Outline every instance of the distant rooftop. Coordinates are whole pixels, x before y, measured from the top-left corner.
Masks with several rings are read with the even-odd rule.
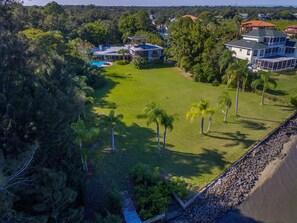
[[[245,37],[276,37],[274,38],[281,37],[286,37],[286,34],[283,33],[279,31],[273,30],[262,29],[258,29],[256,30],[252,30],[252,31],[248,33],[243,35]]]
[[[274,27],[277,25],[274,25],[274,24],[263,21],[257,20],[253,20],[249,21],[241,23],[241,26],[244,27],[268,27],[266,28],[270,27]]]
[[[158,50],[163,50],[163,47],[162,47],[155,45],[147,43],[146,44],[136,45],[130,47],[131,50],[136,51],[148,51],[155,50],[160,49]]]
[[[265,44],[261,43],[251,40],[248,40],[242,39],[240,40],[234,41],[224,44],[227,46],[234,46],[243,48],[248,49],[265,49],[268,47]]]
[[[187,17],[193,20],[194,21],[198,20],[196,19],[198,18],[192,15],[185,15],[181,17],[186,18]]]

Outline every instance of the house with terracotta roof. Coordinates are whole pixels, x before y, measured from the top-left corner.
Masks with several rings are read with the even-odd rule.
[[[183,17],[183,18],[187,17],[191,19],[193,20],[191,21],[196,21],[197,19],[198,18],[192,15],[185,15],[181,17]]]
[[[225,44],[228,49],[233,52],[233,54],[236,58],[241,59],[248,60],[254,69],[263,70],[279,71],[296,68],[297,62],[297,41],[292,40],[288,39],[285,33],[280,32],[276,30],[259,29],[255,29],[250,32],[243,35],[243,39],[230,42]]]
[[[293,25],[286,27],[284,31],[288,36],[297,36],[297,25]]]
[[[274,24],[259,20],[253,20],[249,21],[241,23],[241,31],[242,33],[251,31],[255,29],[275,29],[276,25],[274,25]]]

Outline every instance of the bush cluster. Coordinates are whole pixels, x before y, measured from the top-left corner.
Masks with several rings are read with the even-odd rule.
[[[297,108],[297,95],[292,97],[291,96],[290,101],[291,105]]]
[[[134,196],[136,202],[136,206],[139,214],[142,219],[147,219],[159,214],[166,210],[171,201],[171,195],[174,191],[178,196],[183,197],[187,194],[187,184],[182,178],[174,177],[166,181],[162,179],[159,168],[150,168],[148,165],[140,163],[134,167],[131,173],[130,172],[130,177],[135,187]]]
[[[127,60],[119,60],[115,62],[117,65],[125,65],[129,64],[129,61]]]
[[[138,56],[136,57],[134,57],[132,61],[131,62],[131,63],[134,67],[138,69],[142,69],[147,68],[148,62],[147,60]]]

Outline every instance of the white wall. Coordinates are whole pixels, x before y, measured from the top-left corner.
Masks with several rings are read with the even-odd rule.
[[[229,49],[230,51],[234,51],[235,53],[235,57],[241,59],[245,59],[243,60],[248,59],[249,61],[250,62],[251,62],[252,56],[252,50],[250,50],[250,55],[247,55],[247,51],[249,50],[246,49],[242,49],[235,47],[230,47]]]

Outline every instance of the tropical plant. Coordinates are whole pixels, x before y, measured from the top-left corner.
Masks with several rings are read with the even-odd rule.
[[[238,106],[239,96],[240,82],[242,85],[242,91],[244,91],[245,87],[245,83],[247,80],[248,74],[247,67],[248,61],[246,60],[237,60],[229,66],[226,71],[226,73],[224,76],[228,81],[227,80],[227,85],[229,86],[236,81],[237,84],[235,85],[237,86],[236,91],[236,98],[235,115],[238,116]]]
[[[232,65],[232,63],[234,60],[233,56],[233,52],[227,49],[226,49],[219,58],[218,63],[221,75],[222,74],[226,71],[226,70],[231,63]]]
[[[115,149],[115,127],[120,124],[122,119],[123,119],[123,115],[122,114],[116,115],[114,110],[111,110],[109,114],[110,115],[100,115],[100,117],[99,118],[101,123],[110,127],[111,129],[111,139],[112,151],[115,151],[116,147]]]
[[[270,77],[273,75],[273,72],[269,71],[265,71],[260,70],[258,73],[260,77],[260,78],[253,81],[251,85],[255,90],[258,86],[262,86],[262,92],[261,105],[265,105],[264,104],[265,91],[269,89],[274,88],[277,86],[276,80]]]
[[[218,98],[218,104],[220,108],[221,106],[222,110],[222,111],[224,115],[224,122],[228,121],[227,120],[228,112],[232,104],[232,101],[230,96],[228,92],[224,91]]]
[[[186,115],[186,119],[190,119],[191,121],[192,122],[195,118],[200,117],[201,117],[200,129],[200,133],[203,134],[204,134],[204,120],[207,115],[211,115],[209,116],[210,118],[214,113],[214,108],[213,108],[209,106],[209,102],[208,100],[200,99],[200,101],[196,104],[192,104],[190,110],[191,111],[188,111]],[[211,121],[211,117],[210,119],[209,121]],[[210,129],[210,126],[209,127]]]
[[[122,54],[123,58],[123,60],[126,60],[126,56],[127,56],[131,55],[129,54],[129,50],[127,49],[120,49],[118,52],[118,54]]]
[[[292,97],[291,96],[290,101],[291,105],[293,105],[296,109],[297,107],[297,95]]]
[[[161,123],[164,127],[163,144],[163,149],[167,148],[166,147],[166,141],[167,133],[167,129],[171,131],[173,128],[173,123],[176,119],[177,121],[177,114],[174,114],[170,115],[165,112],[164,113],[162,117],[161,122]]]
[[[87,153],[86,144],[90,143],[95,137],[97,137],[99,133],[99,129],[95,127],[87,128],[85,125],[84,121],[79,119],[78,121],[71,124],[71,127],[76,137],[76,142],[79,146],[81,157],[82,166],[84,171],[87,172],[88,172]]]
[[[215,113],[215,108],[209,108],[208,114],[209,113],[208,123],[208,127],[206,131],[206,133],[209,132],[212,122],[212,118]]]
[[[156,124],[157,137],[158,141],[158,149],[160,149],[160,124],[161,124],[164,113],[164,110],[159,106],[161,105],[154,103],[156,102],[150,102],[145,106],[144,111],[146,112],[147,116],[147,125],[151,125],[149,124],[154,123]]]

